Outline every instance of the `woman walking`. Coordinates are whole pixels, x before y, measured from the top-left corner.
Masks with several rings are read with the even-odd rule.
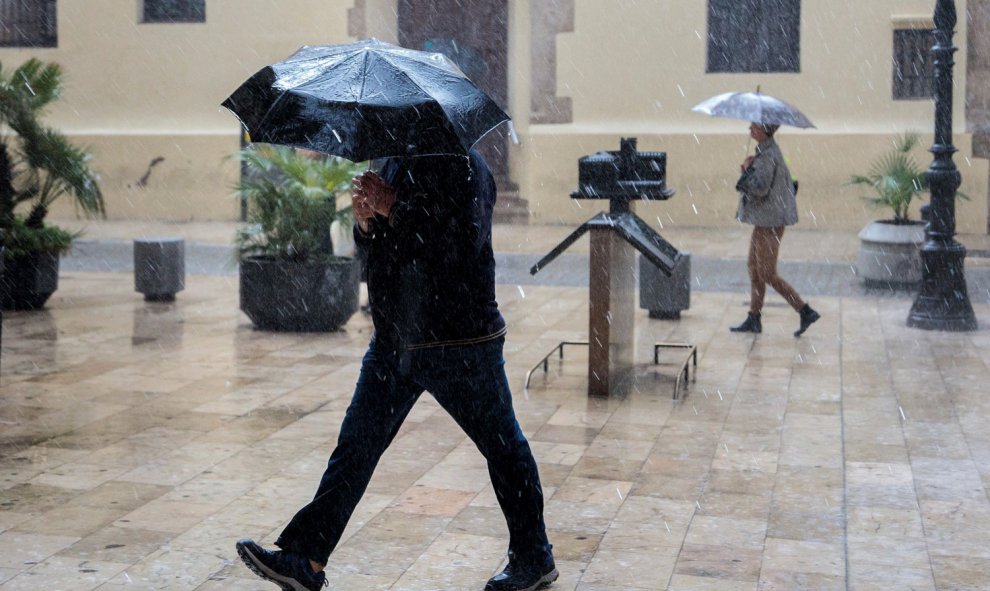
[[[729,329],[733,332],[762,333],[761,313],[768,284],[774,288],[800,316],[800,326],[794,333],[795,338],[801,335],[821,316],[805,302],[794,288],[779,276],[776,268],[780,245],[786,226],[795,224],[798,220],[794,183],[781,151],[773,137],[779,126],[752,122],[750,126],[750,136],[759,143],[753,156],[748,156],[741,166],[742,174],[736,186],[740,196],[737,219],[754,226],[750,242],[747,266],[751,285],[749,314],[744,322]]]

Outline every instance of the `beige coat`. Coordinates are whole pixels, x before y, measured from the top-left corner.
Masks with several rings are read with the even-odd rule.
[[[796,198],[792,178],[781,151],[772,137],[757,145],[755,157],[751,166],[738,182],[736,187],[740,195],[737,219],[745,223],[763,227],[778,227],[796,224],[798,220]]]

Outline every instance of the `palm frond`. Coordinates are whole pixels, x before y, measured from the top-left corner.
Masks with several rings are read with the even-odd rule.
[[[87,214],[105,215],[105,206],[97,175],[89,165],[90,156],[86,151],[71,144],[63,134],[42,124],[41,117],[44,107],[59,97],[62,81],[62,68],[58,65],[31,58],[12,71],[4,70],[0,63],[0,123],[13,131],[13,136],[2,138],[10,153],[4,176],[13,180],[14,196],[3,200],[0,219],[7,220],[13,219],[15,207],[19,204],[30,204],[32,226],[40,227],[49,206],[62,195],[73,195],[78,206]]]
[[[894,214],[894,220],[898,222],[906,222],[910,205],[913,200],[920,197],[927,188],[927,176],[910,153],[919,145],[920,137],[915,133],[908,132],[896,138],[890,151],[883,154],[874,160],[867,175],[852,175],[846,184],[869,186],[874,190],[875,195],[862,197],[868,205],[879,208],[890,208]]]
[[[32,110],[37,113],[47,105],[59,97],[62,84],[62,69],[57,63],[45,63],[35,58],[31,58],[16,69],[11,77],[11,84],[20,91],[27,100]]]
[[[23,137],[22,151],[30,168],[44,173],[46,177],[42,192],[37,199],[46,207],[61,195],[68,193],[74,195],[79,206],[87,213],[105,215],[105,205],[96,175],[89,166],[90,155],[85,151],[73,145],[60,133],[50,128],[41,128],[38,133]]]

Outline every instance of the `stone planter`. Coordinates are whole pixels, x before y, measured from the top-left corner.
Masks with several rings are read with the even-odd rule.
[[[34,310],[42,308],[51,295],[58,289],[59,255],[45,253],[5,259],[5,266],[0,285],[0,306],[5,310]]]
[[[876,221],[869,224],[859,233],[860,247],[856,267],[857,275],[863,279],[867,287],[909,287],[919,284],[922,278],[922,264],[920,254],[920,247],[925,241],[925,223],[918,221],[905,224],[896,224],[891,221]]]
[[[240,262],[240,308],[259,329],[277,331],[322,332],[337,330],[357,311],[359,303],[360,277],[360,265],[356,259],[340,257],[327,262],[297,262],[265,257],[251,257]]]

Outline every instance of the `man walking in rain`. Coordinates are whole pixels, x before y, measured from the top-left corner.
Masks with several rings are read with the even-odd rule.
[[[427,390],[471,438],[487,461],[490,476],[509,531],[509,561],[505,570],[488,581],[486,591],[531,591],[548,585],[558,577],[543,521],[543,497],[536,461],[514,415],[502,354],[506,325],[495,300],[492,214],[496,196],[494,181],[484,159],[473,149],[468,156],[445,155],[386,159],[380,175],[369,171],[355,179],[353,202],[356,241],[367,256],[367,283],[375,333],[366,353],[352,399],[340,429],[338,442],[313,500],[297,512],[275,543],[281,550],[270,551],[247,539],[237,543],[238,554],[252,571],[288,591],[315,591],[326,585],[323,570],[364,491],[379,460],[420,395]]]

